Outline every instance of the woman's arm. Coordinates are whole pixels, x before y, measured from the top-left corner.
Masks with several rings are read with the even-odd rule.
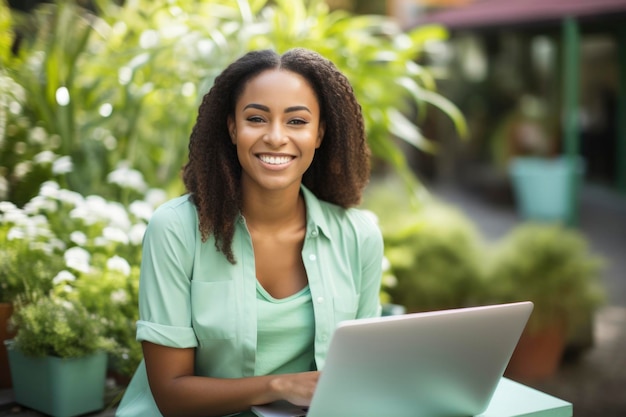
[[[300,373],[229,379],[194,376],[194,361],[195,349],[191,348],[184,349],[167,347],[144,341],[142,345],[150,388],[156,403],[163,416],[222,416],[246,410],[252,406],[280,400],[286,400],[297,405],[309,406],[320,373],[316,371]]]

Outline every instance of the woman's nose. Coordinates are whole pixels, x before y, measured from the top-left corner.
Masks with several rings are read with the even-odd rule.
[[[284,144],[288,141],[288,138],[284,128],[281,123],[270,124],[266,133],[263,138],[264,142],[273,147],[278,147]]]

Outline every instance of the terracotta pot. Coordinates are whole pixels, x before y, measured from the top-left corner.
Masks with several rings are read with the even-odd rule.
[[[530,332],[526,329],[521,337],[505,371],[505,376],[512,379],[520,381],[535,381],[547,378],[555,374],[561,362],[566,342],[566,326],[560,323],[555,323]]]
[[[13,311],[13,305],[10,303],[0,303],[0,389],[12,388],[12,383],[8,360],[8,356],[4,341],[12,339],[16,334],[8,329],[8,321]]]

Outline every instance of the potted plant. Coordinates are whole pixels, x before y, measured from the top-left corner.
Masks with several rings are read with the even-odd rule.
[[[1,202],[0,207],[0,239],[5,243],[0,254],[0,377],[0,389],[10,388],[12,384],[9,370],[7,353],[3,342],[14,337],[14,331],[7,326],[14,309],[13,303],[19,297],[24,297],[34,294],[43,294],[51,290],[54,271],[62,268],[63,258],[52,256],[40,239],[32,234],[29,238],[25,238],[25,230],[38,230],[34,221],[29,225],[24,224],[24,228],[16,227],[14,214],[21,212],[9,202]],[[17,223],[28,219],[24,216],[18,216],[21,220]]]
[[[520,98],[518,107],[505,118],[500,128],[496,130],[493,140],[493,149],[498,163],[507,167],[520,217],[527,220],[557,222],[571,224],[574,218],[573,196],[577,196],[579,185],[584,169],[582,159],[560,154],[555,123],[558,118],[552,116],[546,111],[547,105],[540,97],[525,95]]]
[[[11,320],[16,329],[15,339],[5,341],[7,348],[15,398],[17,403],[55,417],[70,417],[102,409],[104,405],[104,394],[107,360],[106,350],[111,344],[104,336],[104,326],[100,317],[91,314],[80,304],[52,295],[36,297],[26,302],[18,302]]]
[[[587,324],[596,308],[602,303],[604,295],[599,284],[602,259],[590,251],[586,239],[577,231],[561,225],[529,222],[517,226],[496,245],[489,268],[488,283],[494,302],[532,301],[535,307],[507,370],[507,375],[513,378],[526,380],[544,378],[551,375],[558,367],[568,339],[579,327]]]

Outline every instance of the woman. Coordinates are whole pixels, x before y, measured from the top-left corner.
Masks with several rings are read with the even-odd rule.
[[[118,416],[178,415],[187,416],[219,416],[248,411],[251,406],[283,399],[302,406],[310,404],[334,328],[340,320],[378,316],[383,243],[379,229],[365,212],[350,207],[358,204],[369,176],[369,156],[361,111],[348,80],[333,64],[316,53],[303,49],[293,49],[281,56],[269,50],[250,52],[226,68],[203,99],[189,145],[189,160],[182,173],[188,194],[166,203],[154,213],[144,239],[140,284],[140,319],[137,324],[137,337],[142,343],[144,357],[118,409]]]

